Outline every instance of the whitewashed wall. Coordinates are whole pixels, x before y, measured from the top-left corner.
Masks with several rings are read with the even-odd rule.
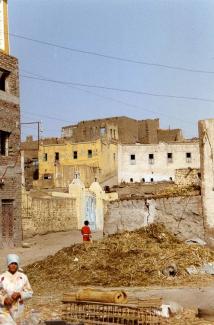
[[[140,182],[144,178],[146,182],[151,182],[152,178],[154,182],[161,181],[170,181],[170,177],[173,181],[175,177],[175,170],[183,168],[200,168],[199,142],[195,141],[196,142],[170,143],[162,143],[149,145],[145,144],[125,145],[118,145],[118,183],[124,182],[130,182],[131,178],[135,182]],[[149,161],[149,154],[154,154],[154,160],[152,164]],[[172,153],[172,161],[166,157],[168,153]],[[191,159],[186,159],[186,153],[191,153]],[[131,155],[135,155],[135,161],[131,160]]]

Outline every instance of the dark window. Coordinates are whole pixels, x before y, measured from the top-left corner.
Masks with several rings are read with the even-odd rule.
[[[172,181],[172,177],[169,177],[169,180]]]
[[[77,151],[73,151],[73,159],[77,159],[78,157],[78,152]]]
[[[142,180],[143,184],[145,182],[145,178],[142,178],[141,182]]]
[[[48,180],[52,179],[52,175],[50,174],[44,174],[44,179],[48,179]]]
[[[152,183],[154,180],[153,178],[150,179]]]
[[[55,152],[55,161],[58,161],[59,159],[59,152]]]
[[[136,159],[135,161],[136,157],[135,159],[135,154],[131,154],[130,157],[130,162],[132,165],[136,164]]]
[[[172,163],[173,159],[173,154],[171,153],[167,153],[167,161],[170,163]]]
[[[133,182],[133,178],[130,178],[130,182]]]
[[[149,154],[149,164],[154,164],[154,154]]]
[[[45,153],[43,155],[43,160],[46,161],[48,160],[48,155],[49,154]]]
[[[5,91],[6,89],[6,80],[9,74],[9,72],[5,70],[0,69],[0,90]]]
[[[88,158],[92,158],[92,150],[89,149],[88,152]]]
[[[9,132],[1,131],[0,132],[0,155],[7,156],[8,154],[8,141],[10,133]]]
[[[190,152],[187,152],[186,155],[186,162],[189,163],[191,162],[192,157]]]

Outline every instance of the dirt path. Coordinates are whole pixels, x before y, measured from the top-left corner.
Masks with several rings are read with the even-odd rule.
[[[63,248],[71,245],[75,243],[82,243],[82,238],[80,234],[80,231],[74,230],[75,231],[53,233],[47,234],[42,236],[38,235],[28,240],[23,241],[30,244],[30,248],[23,248],[21,247],[0,249],[0,272],[4,272],[6,265],[6,257],[8,253],[15,253],[19,255],[21,259],[21,267],[26,265],[43,259],[49,255],[53,255],[59,250]],[[93,233],[93,238],[98,240],[102,236],[101,232]]]

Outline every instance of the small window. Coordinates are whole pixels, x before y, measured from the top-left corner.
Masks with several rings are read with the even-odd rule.
[[[55,161],[58,161],[59,159],[59,152],[55,152]]]
[[[167,159],[168,163],[172,163],[173,161],[173,154],[171,153],[167,153]]]
[[[142,181],[144,184],[145,182],[145,178],[142,178],[141,182]]]
[[[37,167],[39,165],[38,160],[37,158],[32,158],[32,162],[33,166]]]
[[[78,157],[78,152],[77,151],[73,151],[73,159],[77,159]]]
[[[106,133],[106,128],[105,127],[101,127],[100,130],[100,136],[104,136]]]
[[[48,159],[48,155],[49,154],[45,153],[43,155],[43,161],[47,161]]]
[[[137,164],[136,163],[136,161],[135,154],[131,154],[130,157],[130,161],[131,165]]]
[[[90,148],[88,151],[88,158],[92,158],[92,150]]]
[[[134,183],[133,182],[133,178],[130,178],[130,182]]]
[[[44,179],[50,180],[51,178],[52,180],[52,175],[50,174],[44,174]]]
[[[169,180],[172,181],[173,180],[172,177],[169,177]]]
[[[149,164],[154,164],[154,154],[149,154]]]
[[[154,180],[155,179],[151,178],[150,181],[153,182]]]
[[[0,155],[7,156],[8,154],[8,145],[9,137],[10,133],[9,132],[1,131],[0,132]]]
[[[1,69],[0,70],[0,90],[5,91],[6,89],[6,80],[9,74],[9,72],[5,70]]]
[[[189,152],[187,152],[186,155],[186,161],[187,163],[191,163],[192,159],[191,153]]]

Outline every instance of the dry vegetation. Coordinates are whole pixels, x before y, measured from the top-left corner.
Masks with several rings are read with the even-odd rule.
[[[207,262],[214,262],[214,252],[208,248],[206,248],[196,245],[190,245],[183,243],[167,232],[163,225],[154,225],[131,232],[127,232],[110,236],[100,241],[96,241],[90,244],[76,244],[61,250],[53,256],[49,256],[45,260],[32,264],[25,268],[35,292],[41,294],[51,292],[59,293],[71,289],[75,286],[96,286],[117,287],[122,286],[126,287],[133,286],[169,286],[197,284],[201,281],[208,281],[213,277],[206,275],[188,275],[185,268],[191,265],[200,266]],[[162,270],[172,263],[175,263],[178,270],[176,277],[167,277],[162,274]]]

